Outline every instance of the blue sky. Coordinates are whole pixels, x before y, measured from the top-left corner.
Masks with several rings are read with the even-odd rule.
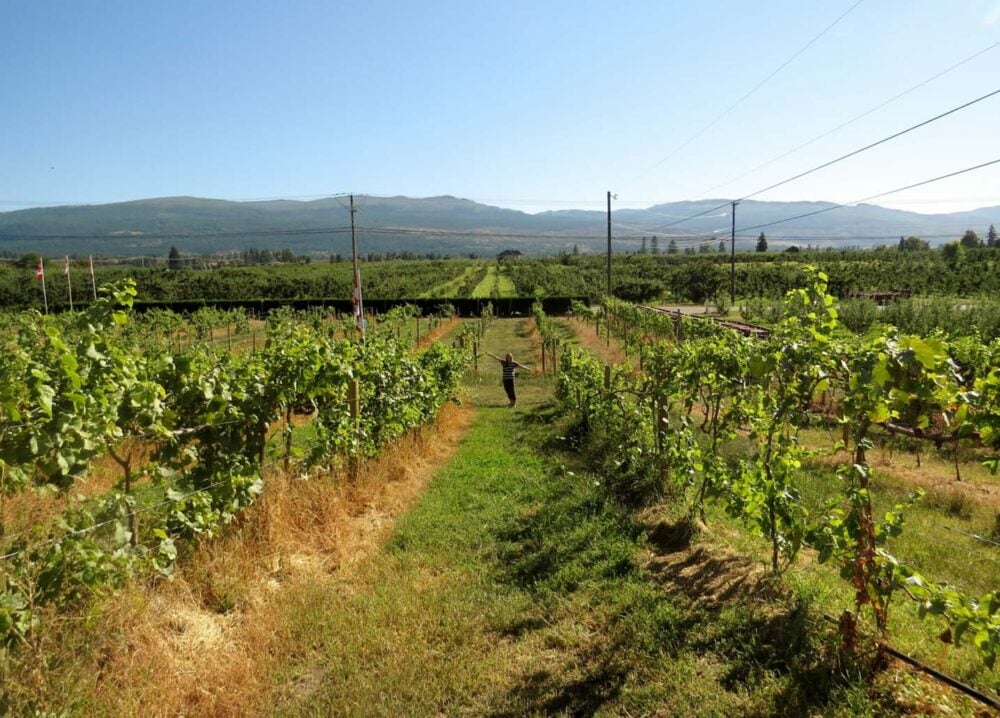
[[[236,199],[310,196],[344,192],[422,196],[448,194],[528,210],[602,206],[605,190],[617,192],[621,207],[704,197],[707,190],[831,128],[1000,40],[1000,0],[866,0],[725,118],[679,152],[672,153],[854,4],[855,0],[655,2],[365,2],[36,2],[0,4],[0,212],[39,204],[92,203],[181,194]],[[1000,95],[865,155],[758,197],[762,199],[847,201],[1000,157]],[[768,168],[707,193],[711,197],[739,197],[1000,87],[1000,46],[921,89]],[[1000,204],[1000,165],[878,202],[926,213]]]

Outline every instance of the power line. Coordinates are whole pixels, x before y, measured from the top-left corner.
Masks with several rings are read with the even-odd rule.
[[[748,199],[796,180],[869,150],[919,129],[992,97],[1000,94],[1000,88],[970,101],[874,142],[805,171],[744,196],[741,200]]]
[[[730,106],[695,133],[672,150],[662,159],[639,175],[625,183],[627,185],[648,174],[665,163],[682,150],[703,135],[754,94],[838,24],[849,14],[861,4],[864,0],[857,1],[773,71],[754,86]]]
[[[851,118],[831,129],[743,173],[704,191],[698,196],[703,196],[718,189],[750,175],[819,141],[860,120],[932,82],[988,52],[1000,46],[1000,40],[973,54],[915,85],[867,110]]]
[[[76,529],[63,532],[52,538],[24,548],[5,553],[0,555],[0,561],[4,561],[22,554],[48,546],[53,545],[70,536],[83,536],[100,528],[111,525],[121,520],[121,516]],[[155,503],[138,508],[131,512],[137,515],[148,512],[166,505],[175,504],[214,488],[231,482],[231,478],[226,478],[177,496],[167,498]],[[282,457],[259,465],[260,471],[284,462],[286,458]],[[315,448],[323,442],[318,439],[305,447],[299,447],[306,450]],[[12,537],[14,538],[24,538],[27,534],[23,532]],[[68,478],[86,478],[86,475],[75,475]]]
[[[903,236],[915,234],[911,231],[903,231],[897,234],[887,235],[828,235],[824,236],[790,235],[768,235],[767,240],[796,241],[831,241],[880,240],[896,240]],[[956,234],[917,234],[921,239],[942,239],[955,238]],[[737,236],[737,240],[756,240],[757,236],[749,235]]]
[[[350,232],[350,226],[327,227],[287,229],[248,230],[205,233],[186,233],[182,232],[154,234],[116,234],[38,235],[0,234],[0,240],[65,240],[88,239],[149,240],[180,239],[208,239],[234,237],[254,237],[293,236],[319,234],[332,234]]]
[[[568,240],[606,240],[606,235],[578,235],[506,232],[479,232],[471,230],[457,230],[406,228],[376,227],[359,227],[359,230],[375,234],[432,236],[437,237],[482,238],[535,239]],[[640,238],[637,234],[636,239]]]
[[[804,171],[740,197],[735,202],[741,202],[826,168],[905,135],[1000,94],[1000,89],[997,89],[930,118],[871,143]],[[730,206],[732,201],[728,201],[722,204],[717,205],[696,214],[659,226],[660,229],[683,223],[726,207]],[[649,231],[657,231],[656,228]]]
[[[1000,158],[994,160],[908,185],[884,192],[879,193],[849,202],[840,204],[835,204],[821,209],[782,219],[756,225],[741,227],[735,231],[754,230],[820,214],[850,205],[854,205],[869,201],[907,190],[930,184],[1000,163]]]
[[[697,213],[651,229],[648,231],[658,231],[664,229],[704,216],[708,214],[730,206],[732,200],[728,200],[723,204],[718,205]]]
[[[76,207],[105,205],[110,204],[124,204],[148,201],[155,198],[141,198],[137,199],[89,202],[71,201],[35,200],[11,200],[0,199],[0,205],[35,207],[56,206],[72,206]],[[332,193],[326,193],[261,197],[215,197],[195,198],[213,201],[236,202],[281,201],[291,201],[333,198],[347,196],[348,192],[336,192]]]

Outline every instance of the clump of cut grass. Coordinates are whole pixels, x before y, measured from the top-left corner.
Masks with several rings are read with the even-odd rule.
[[[954,490],[932,488],[926,492],[923,500],[929,505],[942,510],[947,516],[964,520],[969,520],[974,516],[975,503],[966,492]]]

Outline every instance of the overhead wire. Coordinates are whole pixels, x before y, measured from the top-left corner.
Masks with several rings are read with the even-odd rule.
[[[918,182],[844,203],[836,204],[809,212],[782,219],[749,226],[737,227],[736,232],[760,229],[779,224],[820,214],[844,207],[858,204],[930,184],[998,164],[1000,164],[1000,158]]]
[[[107,204],[123,204],[147,201],[146,197],[132,200],[118,200],[110,202],[104,201],[82,201],[24,200],[0,199],[0,205],[36,207],[49,206],[72,206],[76,207],[91,206],[97,206]],[[234,202],[292,201],[333,198],[347,196],[349,192],[335,192],[329,193],[259,197],[219,197],[197,198],[211,201]]]
[[[928,78],[891,97],[886,100],[797,146],[743,173],[701,192],[699,196],[703,196],[720,188],[744,178],[813,144],[866,117],[921,88],[988,52],[1000,46],[999,40]]]
[[[809,169],[740,197],[709,208],[703,211],[651,229],[650,232],[680,224],[743,201],[754,197],[809,175],[896,139],[954,114],[1000,94],[999,88],[948,110],[854,150],[822,163]]]
[[[816,166],[810,169],[741,197],[738,201],[746,200],[806,176],[891,141],[979,103],[1000,94],[1000,88],[972,100],[876,141],[850,152]]]
[[[210,239],[232,237],[249,237],[292,236],[316,234],[327,234],[349,232],[351,226],[335,226],[333,227],[320,227],[285,229],[281,228],[254,230],[234,230],[218,232],[207,232],[187,233],[183,232],[140,234],[50,234],[45,235],[33,234],[13,234],[0,232],[0,240],[63,240],[86,239],[147,240],[156,239]]]
[[[55,544],[64,539],[71,536],[83,536],[105,526],[111,525],[120,521],[120,516],[89,525],[81,528],[62,532],[57,536],[22,549],[0,554],[0,560],[6,560],[40,548]],[[221,485],[228,483],[232,480],[228,478],[195,489],[183,494],[167,498],[155,503],[135,509],[134,514],[146,513],[160,507],[182,501]],[[285,461],[284,457],[261,464],[258,468],[259,472]],[[322,441],[318,440],[305,447],[310,449],[320,445]],[[27,535],[23,532],[13,536],[22,538]]]
[[[728,107],[694,134],[682,142],[672,150],[662,159],[632,179],[625,183],[626,187],[664,164],[682,150],[702,136],[742,104],[831,30],[860,5],[865,0],[858,0],[846,10],[775,69]]]

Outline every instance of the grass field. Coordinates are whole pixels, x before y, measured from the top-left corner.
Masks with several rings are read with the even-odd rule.
[[[401,521],[387,546],[362,567],[345,591],[303,591],[289,615],[292,640],[310,645],[305,654],[276,673],[275,682],[284,687],[276,709],[283,715],[369,714],[374,715],[880,715],[909,713],[906,695],[967,715],[973,707],[910,673],[889,671],[873,687],[830,661],[833,635],[802,602],[802,591],[775,586],[753,559],[707,541],[686,548],[674,542],[667,514],[635,516],[614,503],[563,437],[572,429],[551,405],[550,378],[530,375],[519,380],[519,409],[509,411],[499,385],[499,370],[490,364],[467,380],[476,418],[452,460],[435,475],[418,507]],[[535,351],[527,321],[497,321],[484,340],[485,350],[529,358]]]

